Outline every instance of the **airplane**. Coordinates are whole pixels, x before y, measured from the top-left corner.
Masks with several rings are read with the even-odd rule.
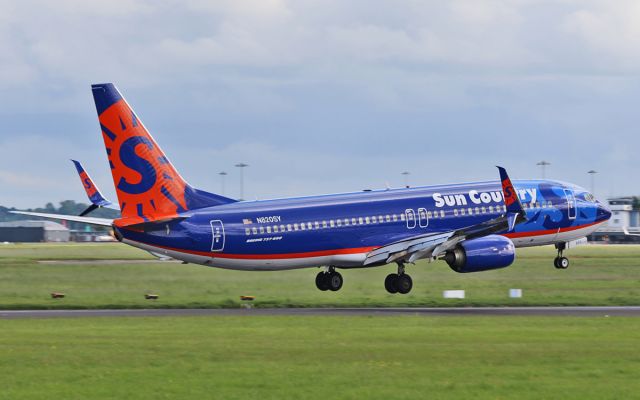
[[[240,201],[191,187],[180,175],[113,83],[92,85],[92,91],[121,212],[121,218],[111,219],[26,212],[17,213],[113,227],[115,238],[126,244],[186,262],[236,270],[269,271],[316,267],[322,268],[314,280],[318,289],[336,291],[342,288],[343,279],[338,269],[377,267],[394,263],[398,271],[387,276],[383,285],[389,293],[409,294],[414,284],[404,267],[422,259],[431,261],[444,260],[455,272],[466,273],[504,268],[514,263],[516,247],[554,245],[558,252],[553,264],[560,270],[570,265],[563,251],[577,244],[610,218],[611,212],[590,193],[579,186],[552,180],[511,180],[504,168],[498,167],[500,180],[493,181],[357,192],[351,193],[251,201]]]

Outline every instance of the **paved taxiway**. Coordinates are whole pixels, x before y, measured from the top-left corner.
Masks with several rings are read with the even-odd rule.
[[[627,306],[623,307],[510,307],[446,308],[311,308],[249,309],[137,309],[99,310],[14,310],[0,311],[0,319],[49,318],[113,317],[213,316],[261,316],[280,315],[291,316],[344,315],[377,316],[406,315],[435,316],[582,316],[586,317],[601,316],[613,316],[640,317],[640,306]]]

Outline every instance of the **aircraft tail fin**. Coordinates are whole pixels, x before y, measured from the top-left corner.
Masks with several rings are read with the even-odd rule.
[[[178,214],[189,210],[235,202],[235,200],[193,188],[182,178],[135,113],[114,85],[110,83],[92,85],[92,91],[119,203],[123,218],[133,220],[150,221]]]

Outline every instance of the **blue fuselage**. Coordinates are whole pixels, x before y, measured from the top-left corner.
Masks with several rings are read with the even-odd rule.
[[[182,215],[185,219],[164,224],[158,223],[144,232],[125,229],[120,230],[123,240],[129,244],[190,262],[226,268],[254,270],[274,270],[329,265],[341,267],[359,267],[370,250],[420,234],[448,232],[477,224],[505,214],[504,203],[500,183],[496,181],[376,191],[309,197],[233,203],[186,212]],[[526,211],[527,221],[517,225],[513,232],[498,232],[511,239],[516,246],[530,246],[566,242],[586,236],[609,218],[610,212],[587,191],[574,185],[554,181],[529,180],[514,182],[514,186]]]

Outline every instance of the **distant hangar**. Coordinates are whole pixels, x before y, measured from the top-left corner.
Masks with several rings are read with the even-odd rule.
[[[20,221],[0,222],[0,242],[69,242],[71,235],[70,229],[58,223],[50,221],[34,221],[28,220],[26,221]]]

